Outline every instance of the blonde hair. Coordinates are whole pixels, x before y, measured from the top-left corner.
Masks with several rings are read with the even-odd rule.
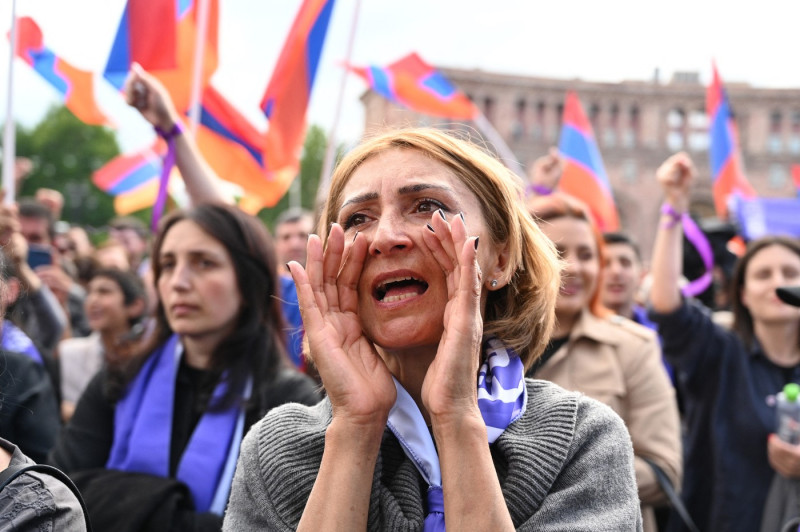
[[[530,217],[522,201],[522,185],[520,179],[495,158],[470,141],[457,138],[443,131],[429,128],[414,128],[386,132],[366,140],[346,155],[335,170],[319,224],[319,235],[327,235],[332,223],[336,221],[342,202],[343,189],[356,170],[367,160],[384,152],[395,149],[410,149],[415,150],[448,167],[480,201],[482,212],[492,240],[497,244],[507,244],[509,255],[507,267],[508,284],[500,289],[489,292],[484,319],[484,334],[496,336],[517,352],[527,369],[540,355],[550,338],[555,318],[554,312],[560,281],[560,264],[555,247]]]

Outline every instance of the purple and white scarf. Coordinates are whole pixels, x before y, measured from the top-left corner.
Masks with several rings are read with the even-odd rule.
[[[116,405],[114,438],[107,468],[124,471],[144,473],[164,477],[169,477],[170,449],[176,378],[183,350],[177,335],[173,335],[165,344],[152,354],[132,382],[126,394]],[[193,496],[196,511],[223,514],[230,490],[244,428],[244,408],[234,405],[222,411],[205,411],[195,428],[179,462],[176,478],[188,485]],[[227,386],[223,378],[216,386],[211,399],[211,405],[225,394]],[[244,397],[249,396],[251,385],[249,382]]]
[[[485,358],[478,375],[478,405],[486,426],[489,444],[494,443],[509,425],[521,417],[525,411],[527,403],[527,393],[525,384],[523,363],[514,351],[505,347],[501,341],[493,336],[485,339],[484,348]],[[440,532],[445,530],[442,479],[438,455],[427,425],[415,402],[398,381],[394,379],[397,392],[397,399],[389,414],[387,425],[398,439],[405,453],[412,461],[429,486],[427,496],[428,514],[424,520],[423,532]]]

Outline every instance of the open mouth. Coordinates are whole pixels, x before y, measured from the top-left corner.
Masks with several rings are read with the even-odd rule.
[[[399,301],[423,294],[428,288],[428,283],[410,276],[405,276],[392,279],[388,279],[380,283],[375,290],[374,295],[377,300],[386,303]]]

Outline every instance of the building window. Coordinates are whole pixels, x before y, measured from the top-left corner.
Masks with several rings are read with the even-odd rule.
[[[619,123],[619,107],[615,102],[610,108],[608,122],[603,132],[603,141],[605,146],[611,148],[616,146],[617,142]]]
[[[589,110],[589,115],[588,117],[592,127],[593,131],[597,134],[599,130],[599,126],[598,122],[600,113],[600,106],[596,103],[591,103]]]
[[[672,151],[677,151],[683,149],[685,144],[686,130],[686,125],[685,112],[681,109],[671,109],[667,116],[667,136],[666,140],[668,149]]]
[[[625,183],[632,184],[636,183],[638,180],[638,170],[637,163],[636,159],[624,159],[622,167],[622,179]]]
[[[768,177],[768,184],[771,189],[781,189],[786,186],[788,178],[788,172],[784,165],[778,164],[773,164],[769,166]]]
[[[557,142],[560,136],[561,127],[563,123],[563,114],[564,108],[563,103],[559,103],[556,107],[557,121],[557,126],[555,129],[555,134],[553,140]]]
[[[493,124],[494,122],[494,111],[495,103],[493,98],[489,96],[485,96],[483,100],[484,115],[489,122]]]
[[[796,154],[800,153],[800,111],[794,111],[792,114],[791,131],[790,136],[788,142],[788,149],[792,154]]]
[[[531,128],[531,137],[535,140],[541,140],[544,135],[546,103],[540,100],[536,105],[534,122]]]
[[[629,115],[628,124],[623,133],[622,142],[624,148],[635,148],[639,142],[640,120],[640,115],[639,108],[635,105],[629,109]]]
[[[516,113],[515,120],[512,126],[512,139],[515,141],[519,141],[525,136],[527,131],[526,108],[526,103],[525,99],[521,98],[516,102]]]
[[[769,132],[767,140],[767,148],[769,152],[774,154],[781,153],[783,149],[782,128],[783,130],[782,115],[780,111],[776,110],[771,113],[770,118],[770,123]]]
[[[708,151],[710,142],[709,131],[709,116],[702,110],[690,111],[688,123],[688,146],[690,150],[699,152]]]

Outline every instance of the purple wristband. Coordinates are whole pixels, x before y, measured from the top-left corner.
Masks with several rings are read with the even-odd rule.
[[[684,213],[682,214],[677,212],[671,204],[663,203],[660,212],[670,218],[669,222],[665,223],[662,227],[668,229],[680,222],[684,230],[684,234],[689,242],[694,246],[704,263],[705,271],[701,276],[683,287],[682,292],[686,297],[696,296],[706,290],[712,281],[712,272],[714,264],[713,259],[713,251],[709,242],[706,236],[688,214]]]
[[[532,184],[528,184],[525,190],[527,196],[533,193],[540,195],[548,195],[552,193],[553,189],[547,187],[542,185]]]
[[[164,130],[158,126],[153,126],[158,135],[168,142],[178,135],[183,134],[183,129],[179,121],[173,123],[172,128],[168,131]]]
[[[663,203],[660,210],[661,214],[668,216],[670,220],[661,225],[665,229],[670,229],[675,226],[678,222],[682,221],[683,215],[679,213],[675,210],[673,206],[668,203]]]

